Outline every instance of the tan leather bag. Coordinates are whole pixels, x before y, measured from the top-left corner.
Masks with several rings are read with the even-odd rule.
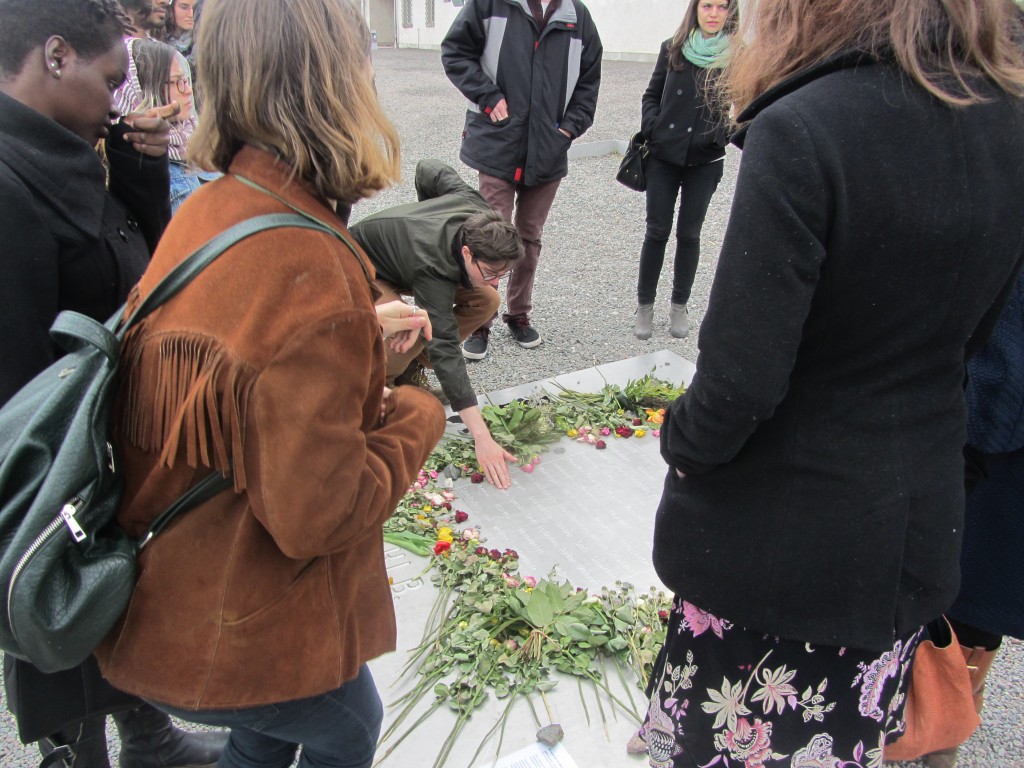
[[[885,747],[885,761],[913,760],[924,755],[958,746],[966,741],[981,723],[974,704],[971,679],[963,652],[945,616],[927,626],[931,638],[919,644],[912,666],[905,712],[906,730],[899,740]]]

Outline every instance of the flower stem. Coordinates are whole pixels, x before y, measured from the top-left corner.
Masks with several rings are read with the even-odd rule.
[[[538,715],[532,699],[528,694],[526,697],[526,699],[529,705],[534,718],[536,724],[538,728],[542,727],[542,724]]]
[[[577,685],[581,703],[583,707],[588,727],[591,725],[591,720],[588,707],[587,707],[582,686],[582,678],[577,677]]]
[[[499,739],[496,754],[496,760],[500,753],[505,727],[511,709],[519,692],[519,688],[511,694],[503,712],[496,723],[492,727],[484,736],[469,762],[466,768],[471,768],[480,754],[484,747],[496,730],[500,729]]]
[[[443,700],[439,699],[432,704],[430,708],[417,719],[415,723],[396,740],[388,749],[384,754],[375,761],[374,767],[378,766],[388,758],[392,753],[405,739],[410,734],[428,717],[440,706]],[[388,729],[388,733],[378,743],[382,743],[394,729],[397,724],[396,722]]]

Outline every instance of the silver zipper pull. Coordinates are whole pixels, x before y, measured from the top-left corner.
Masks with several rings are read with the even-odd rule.
[[[76,542],[80,542],[87,538],[87,534],[74,517],[77,510],[75,504],[68,502],[61,510],[61,515],[71,534]]]

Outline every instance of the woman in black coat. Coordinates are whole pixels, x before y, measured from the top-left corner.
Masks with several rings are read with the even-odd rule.
[[[116,0],[0,0],[0,209],[0,335],[4,340],[4,358],[0,370],[0,403],[6,402],[19,388],[61,354],[47,333],[58,312],[70,309],[104,321],[119,308],[149,262],[149,256],[169,218],[168,123],[154,114],[114,125],[110,95],[125,77],[128,56],[122,41],[122,13]],[[118,692],[102,679],[93,659],[69,671],[46,675],[27,662],[4,655],[6,697],[24,742],[39,741],[43,753],[57,751],[70,768],[108,768],[104,715],[112,711],[122,738],[120,768],[161,768],[213,765],[224,739],[221,735],[192,736],[173,728],[167,716],[133,696]],[[104,168],[93,145],[105,137],[109,170],[109,193]]]
[[[652,337],[654,304],[677,199],[681,197],[676,233],[676,248],[669,318],[671,336],[683,339],[689,332],[688,302],[699,260],[701,230],[713,195],[723,175],[728,117],[718,104],[708,101],[720,71],[727,61],[731,37],[738,22],[738,5],[735,0],[692,0],[682,23],[673,38],[662,43],[654,72],[642,100],[641,135],[647,140],[650,153],[645,166],[647,215],[646,231],[639,262],[638,297],[634,334],[639,340]]]
[[[988,337],[1023,259],[1024,59],[1012,40],[1020,25],[1011,0],[924,0],[880,5],[872,0],[763,0],[724,77],[745,129],[738,137],[744,151],[733,206],[700,338],[696,373],[687,393],[673,404],[662,431],[662,455],[670,467],[655,525],[654,560],[658,574],[676,596],[665,647],[653,677],[650,713],[640,734],[655,766],[717,765],[880,766],[883,745],[902,731],[903,683],[924,624],[940,615],[955,599],[964,502],[961,450],[965,442],[964,363]]]

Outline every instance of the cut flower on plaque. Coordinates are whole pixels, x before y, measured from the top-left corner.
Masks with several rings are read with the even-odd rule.
[[[383,736],[377,764],[385,761],[405,738],[440,708],[455,712],[456,722],[440,746],[433,768],[444,765],[468,719],[490,696],[505,702],[501,713],[469,761],[473,764],[493,738],[498,756],[509,712],[517,701],[525,701],[541,728],[535,698],[548,710],[545,693],[559,683],[560,673],[575,681],[588,723],[592,716],[586,700],[589,694],[602,721],[616,708],[640,722],[647,703],[642,693],[635,698],[629,684],[623,685],[628,702],[614,695],[606,683],[609,672],[624,682],[631,673],[641,689],[646,688],[658,649],[664,642],[670,598],[652,587],[649,594],[639,595],[632,585],[618,582],[595,593],[549,574],[547,578],[519,574],[516,550],[492,547],[477,526],[458,528],[469,521],[469,515],[455,507],[454,481],[463,476],[482,484],[472,439],[448,436],[441,441],[385,526],[385,541],[425,557],[439,591],[420,645],[413,649],[401,676],[415,678],[412,689],[393,704],[399,712]],[[607,384],[597,393],[578,392],[557,385],[532,397],[480,409],[494,439],[518,458],[522,472],[539,470],[542,452],[566,436],[605,450],[612,438],[659,436],[668,405],[685,391],[651,373],[622,387]]]
[[[437,553],[437,542],[446,542],[450,544],[453,539],[453,526],[462,524],[469,519],[468,513],[454,508],[452,502],[457,498],[451,489],[437,486],[437,478],[432,478],[429,471],[423,469],[415,482],[401,499],[394,513],[384,524],[384,541],[403,548],[417,555],[426,557]]]
[[[638,595],[632,585],[619,583],[594,594],[551,575],[545,578],[519,574],[517,551],[485,546],[477,528],[452,528],[453,513],[428,503],[437,499],[438,493],[430,483],[411,492],[413,499],[404,505],[404,532],[420,530],[432,553],[431,564],[438,593],[421,644],[412,651],[402,675],[416,675],[414,687],[394,704],[400,711],[381,739],[382,761],[435,710],[445,708],[455,711],[456,723],[442,744],[433,766],[443,766],[471,714],[491,696],[506,702],[502,713],[473,756],[474,762],[491,738],[497,736],[497,755],[500,751],[505,722],[515,701],[526,700],[536,716],[535,695],[547,708],[545,693],[558,683],[557,672],[574,677],[589,721],[585,684],[592,689],[602,719],[607,707],[618,708],[640,722],[644,701],[637,702],[626,685],[628,703],[615,696],[604,681],[610,670],[624,680],[630,670],[642,689],[647,684],[658,648],[664,640],[669,597],[653,589],[649,595]],[[411,715],[429,700],[427,711],[408,724]],[[431,506],[431,512],[423,515],[424,506]]]
[[[648,432],[658,438],[668,405],[686,390],[656,376],[653,372],[623,386],[606,385],[597,393],[575,391],[553,383],[551,392],[544,390],[530,398],[518,399],[502,405],[488,404],[480,410],[495,441],[515,455],[525,472],[532,472],[541,454],[564,435],[596,446],[600,437],[644,437]],[[465,437],[448,435],[439,443],[426,462],[425,469],[455,479],[468,475],[474,483],[483,482],[484,478],[477,465],[473,440]]]

